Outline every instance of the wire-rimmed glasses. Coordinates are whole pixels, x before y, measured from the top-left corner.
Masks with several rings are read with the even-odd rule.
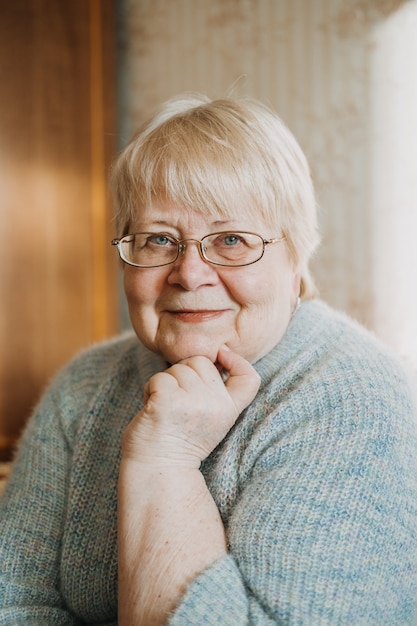
[[[121,238],[112,239],[111,244],[117,247],[121,259],[128,264],[135,267],[146,268],[160,267],[174,263],[185,250],[190,243],[197,245],[201,258],[214,265],[230,267],[239,267],[252,264],[260,260],[264,254],[266,245],[278,243],[285,239],[285,237],[266,239],[259,235],[251,232],[233,231],[222,231],[207,235],[200,240],[190,239],[179,240],[169,234],[162,232],[146,232],[129,234]]]

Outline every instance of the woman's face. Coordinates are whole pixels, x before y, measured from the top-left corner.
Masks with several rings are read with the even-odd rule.
[[[137,268],[124,264],[124,283],[132,325],[139,339],[151,350],[161,355],[172,364],[190,356],[203,355],[215,362],[220,346],[224,344],[253,363],[275,346],[286,330],[299,292],[300,278],[290,262],[285,241],[266,246],[264,256],[256,263],[242,267],[225,267],[212,265],[202,259],[196,245],[190,243],[174,264],[153,268]],[[193,212],[168,204],[160,203],[144,214],[130,227],[130,232],[163,232],[179,239],[200,239],[211,233],[226,230],[248,231],[256,233],[267,239],[281,236],[280,232],[274,232],[261,220],[251,217],[227,220],[208,217],[201,212]]]

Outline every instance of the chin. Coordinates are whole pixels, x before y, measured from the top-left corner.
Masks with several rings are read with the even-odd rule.
[[[174,364],[185,359],[197,356],[204,356],[214,363],[216,361],[217,355],[220,345],[211,345],[211,346],[198,344],[200,345],[191,345],[166,347],[161,350],[162,355],[169,363]]]
[[[203,356],[209,359],[213,363],[215,363],[217,356],[217,351],[216,353],[208,351],[190,351],[186,352],[171,354],[167,360],[171,365],[183,361],[183,360],[197,356]]]

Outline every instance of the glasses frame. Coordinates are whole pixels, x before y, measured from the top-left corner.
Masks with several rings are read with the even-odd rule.
[[[202,260],[212,265],[224,267],[242,267],[254,264],[260,260],[264,255],[266,245],[279,243],[286,239],[285,235],[278,238],[265,239],[260,235],[256,233],[248,231],[217,231],[219,232],[210,233],[199,240],[191,238],[180,240],[166,233],[162,233],[144,232],[127,234],[120,238],[116,238],[111,241],[111,246],[116,246],[121,260],[132,267],[137,267],[143,269],[148,269],[170,265],[176,262],[181,254],[185,251],[188,244],[192,243],[196,244]],[[253,235],[257,237],[261,240],[263,245],[261,254],[256,260],[245,263],[234,264],[234,265],[216,262],[206,258],[203,243],[206,238],[216,235],[221,235],[223,234],[232,234]],[[124,258],[121,245],[128,238],[139,234],[144,235],[153,235],[164,234],[177,244],[177,253],[174,259],[168,262],[162,263],[155,265],[143,265],[134,263]]]

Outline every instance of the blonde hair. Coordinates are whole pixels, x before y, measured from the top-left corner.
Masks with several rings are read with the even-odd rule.
[[[179,206],[228,219],[254,213],[272,227],[267,236],[285,235],[292,261],[301,273],[301,295],[305,298],[314,297],[315,289],[308,267],[309,261],[319,242],[315,196],[307,160],[295,138],[277,115],[257,100],[246,98],[228,98],[212,100],[204,96],[186,95],[168,101],[140,130],[121,153],[115,163],[111,174],[111,185],[116,211],[116,227],[119,236],[126,234],[141,208],[149,208],[157,200],[169,201]]]

